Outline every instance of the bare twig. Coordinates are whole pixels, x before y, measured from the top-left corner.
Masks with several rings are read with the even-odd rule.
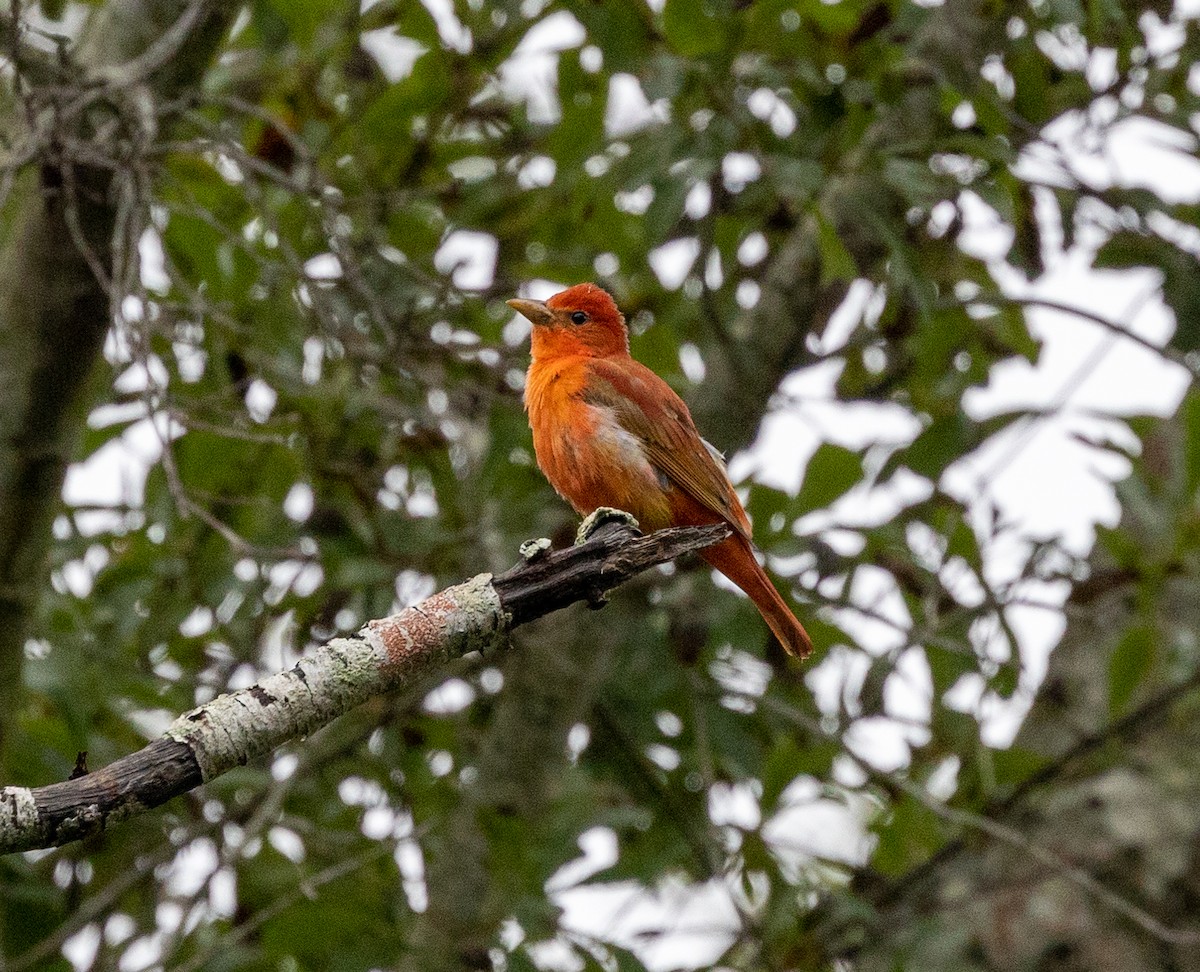
[[[1197,366],[1189,362],[1186,355],[1168,345],[1160,345],[1132,331],[1127,327],[1091,310],[1048,298],[1038,297],[1009,297],[1005,302],[1019,307],[1052,311],[1076,317],[1089,322],[1120,338],[1126,339],[1186,369],[1194,375],[1198,371]],[[993,302],[991,298],[984,302]]]
[[[1088,893],[1104,905],[1137,925],[1156,939],[1170,945],[1195,945],[1200,943],[1200,932],[1172,928],[1107,886],[1086,870],[996,818],[995,814],[1012,808],[1016,801],[1012,800],[979,814],[948,806],[902,773],[880,771],[862,758],[847,750],[844,755],[855,763],[866,778],[891,790],[897,790],[911,796],[937,816],[954,825],[981,832],[1021,851]],[[1038,778],[1021,794],[1021,798],[1062,772],[1079,758],[1102,744],[1100,738],[1083,740],[1056,763],[1053,772],[1033,774]],[[1135,730],[1146,724],[1150,711],[1160,711],[1164,701],[1160,696],[1126,718],[1113,723],[1103,735],[1107,740]],[[813,733],[825,735],[818,722],[785,703],[767,696],[758,701]],[[1200,675],[1165,694],[1168,705],[1199,684]],[[953,845],[961,849],[963,841],[957,840]],[[904,884],[912,883],[907,875]],[[940,864],[947,860],[940,856]]]
[[[196,29],[210,5],[206,0],[193,0],[176,21],[138,56],[132,60],[118,65],[103,65],[93,72],[93,79],[102,83],[109,91],[143,82],[177,55]]]
[[[1108,908],[1131,921],[1152,937],[1168,945],[1200,945],[1200,932],[1171,928],[1131,901],[1112,890],[1087,871],[1017,830],[990,817],[953,808],[934,798],[927,790],[899,774],[880,774],[855,757],[860,768],[874,777],[884,776],[936,815],[953,824],[982,832],[1026,854],[1086,892]]]

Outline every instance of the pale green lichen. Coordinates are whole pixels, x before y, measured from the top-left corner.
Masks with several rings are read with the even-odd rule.
[[[613,522],[622,523],[637,531],[641,528],[639,522],[632,514],[616,508],[603,506],[596,509],[583,520],[578,529],[574,544],[578,546],[588,541],[597,529],[606,523]]]
[[[519,550],[520,556],[527,562],[533,562],[545,556],[549,551],[552,545],[552,541],[549,538],[543,537],[542,538],[530,539],[525,541],[520,545]]]
[[[0,854],[29,849],[40,846],[41,835],[37,805],[31,789],[22,787],[6,787],[0,790]]]
[[[512,620],[511,615],[503,610],[500,598],[493,584],[493,574],[485,573],[476,576],[464,583],[448,589],[447,593],[452,592],[459,617],[447,620],[447,646],[453,653],[464,654],[473,651],[485,653],[495,646],[500,636],[507,632]]]
[[[166,736],[190,746],[205,782],[270,751],[287,740],[311,733],[367,699],[400,686],[416,668],[441,658],[490,649],[512,621],[503,610],[490,574],[481,574],[462,584],[444,590],[395,617],[373,622],[353,637],[334,639],[287,671],[264,679],[249,688],[222,696],[174,721]]]
[[[335,639],[290,670],[265,678],[250,688],[221,696],[176,720],[166,735],[191,747],[205,782],[268,752],[289,739],[308,734],[388,687],[384,677],[384,655],[378,646],[361,637]]]

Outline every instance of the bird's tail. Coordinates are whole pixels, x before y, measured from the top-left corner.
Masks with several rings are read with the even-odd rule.
[[[745,538],[736,535],[700,551],[700,556],[744,591],[756,606],[766,623],[788,653],[800,659],[806,658],[812,651],[813,644],[806,630],[787,605],[755,558],[753,548]]]

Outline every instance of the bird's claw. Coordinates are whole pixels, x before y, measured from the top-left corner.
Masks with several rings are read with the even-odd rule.
[[[525,540],[520,546],[519,553],[525,562],[531,563],[545,556],[549,551],[551,547],[551,539],[544,537],[540,538]]]
[[[630,513],[615,508],[602,506],[596,509],[583,520],[577,531],[575,542],[576,546],[586,543],[603,524],[612,522],[625,524],[635,530],[640,530],[639,521]]]

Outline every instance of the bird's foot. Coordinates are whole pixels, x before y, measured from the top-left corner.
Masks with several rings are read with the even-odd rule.
[[[614,508],[601,506],[595,510],[585,518],[578,528],[575,541],[576,547],[588,541],[596,531],[605,523],[622,523],[636,530],[641,529],[638,520],[628,512]]]
[[[540,559],[548,553],[551,547],[551,539],[543,537],[524,541],[520,546],[519,553],[525,562],[530,563]]]

